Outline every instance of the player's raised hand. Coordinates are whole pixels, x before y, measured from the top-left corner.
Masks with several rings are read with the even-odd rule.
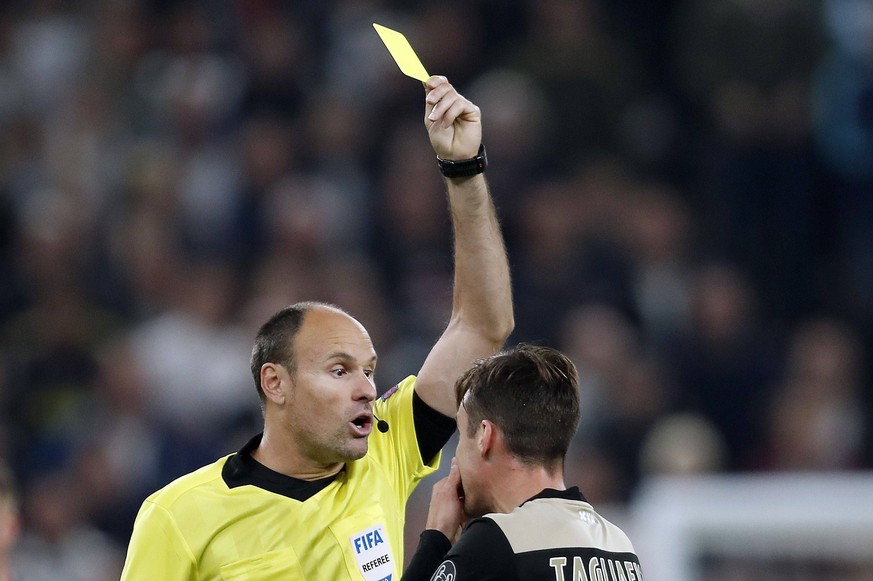
[[[426,524],[427,528],[441,531],[454,543],[466,519],[463,507],[463,495],[459,470],[453,458],[449,475],[435,483],[432,489],[432,497]]]
[[[444,76],[431,76],[425,83],[426,94],[425,123],[433,148],[439,157],[450,160],[458,160],[469,159],[476,156],[482,139],[481,113],[479,107],[459,94]]]

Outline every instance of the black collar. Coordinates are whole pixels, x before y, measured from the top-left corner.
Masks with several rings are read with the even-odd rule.
[[[261,464],[252,457],[252,452],[259,446],[263,433],[252,438],[235,454],[228,458],[222,470],[222,478],[229,488],[234,488],[246,485],[255,486],[302,502],[313,496],[333,482],[339,474],[312,481],[299,479],[279,473]]]
[[[541,491],[541,492],[525,501],[523,504],[533,500],[545,498],[554,498],[586,502],[587,501],[577,486],[574,486],[564,490],[559,490],[548,488]]]

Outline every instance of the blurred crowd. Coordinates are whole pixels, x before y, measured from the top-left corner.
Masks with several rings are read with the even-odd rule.
[[[873,336],[873,2],[866,0],[480,0],[434,2],[387,0],[8,0],[0,10],[0,448],[21,521],[8,557],[20,579],[117,579],[135,513],[145,495],[177,476],[235,450],[260,427],[261,416],[247,362],[256,328],[276,309],[302,299],[325,300],[346,308],[369,329],[381,359],[376,381],[382,391],[417,369],[451,312],[451,247],[444,189],[423,125],[423,87],[400,73],[371,26],[374,21],[405,32],[430,73],[444,75],[483,111],[490,180],[512,262],[517,328],[511,340],[550,344],[571,354],[583,378],[583,416],[567,476],[595,503],[627,504],[647,476],[662,473],[856,470],[873,468],[871,360]]]

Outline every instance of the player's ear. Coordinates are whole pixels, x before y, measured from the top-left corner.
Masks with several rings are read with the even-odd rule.
[[[262,365],[260,372],[260,383],[266,399],[278,405],[285,404],[286,394],[283,386],[290,381],[290,377],[286,369],[282,366],[278,364],[268,362]]]
[[[497,434],[495,430],[495,425],[490,420],[484,419],[481,420],[478,432],[477,444],[480,454],[484,457],[488,456],[494,446]]]

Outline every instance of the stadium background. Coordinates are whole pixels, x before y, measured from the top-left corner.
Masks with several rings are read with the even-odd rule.
[[[513,270],[517,326],[511,341],[541,342],[568,351],[582,371],[585,410],[567,471],[596,506],[627,508],[646,480],[657,474],[827,474],[870,470],[873,459],[870,370],[873,300],[873,2],[862,0],[482,0],[434,2],[372,0],[230,1],[4,1],[0,21],[0,451],[14,476],[24,523],[12,557],[20,579],[117,579],[135,512],[145,495],[168,481],[239,447],[261,421],[247,361],[254,330],[273,310],[299,299],[336,301],[367,325],[380,355],[379,385],[382,390],[417,369],[450,312],[451,252],[442,184],[422,124],[421,85],[399,73],[370,25],[375,21],[405,32],[430,72],[445,75],[483,110],[490,182],[507,238]],[[425,482],[410,507],[411,543],[422,523],[431,486]]]

